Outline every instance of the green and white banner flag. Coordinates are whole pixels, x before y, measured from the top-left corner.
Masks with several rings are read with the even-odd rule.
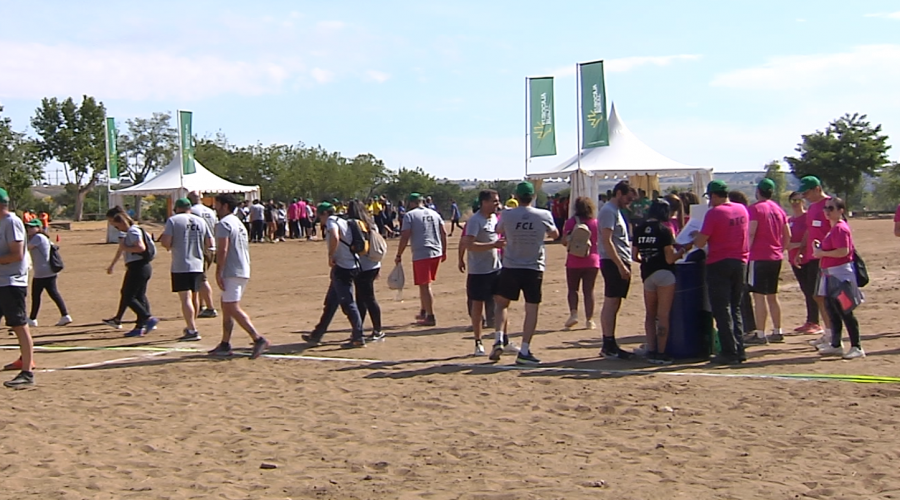
[[[556,154],[554,114],[554,100],[553,77],[529,78],[530,109],[529,118],[530,140],[530,157],[552,156]]]
[[[115,126],[115,121],[113,117],[106,117],[106,142],[107,152],[106,150],[107,160],[108,176],[110,180],[117,179],[119,174],[118,171],[117,138],[117,132]]]
[[[587,149],[609,145],[609,135],[605,89],[603,61],[599,61],[579,65],[580,75],[580,85],[582,136],[582,149]]]
[[[196,172],[194,157],[194,149],[192,131],[192,112],[188,111],[179,111],[179,126],[180,144],[183,174],[188,175]]]

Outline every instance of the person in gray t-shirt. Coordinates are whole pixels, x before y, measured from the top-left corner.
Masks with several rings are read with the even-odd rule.
[[[212,288],[207,279],[205,273],[215,261],[215,241],[213,238],[213,245],[204,252],[204,275],[199,294],[200,296],[200,305],[203,309],[199,309],[197,314],[198,318],[214,318],[218,316],[213,301]],[[192,206],[189,212],[202,218],[209,227],[211,234],[215,233],[218,217],[215,211],[206,206],[201,203],[202,195],[199,191],[191,191],[188,195],[188,199],[192,202]]]
[[[212,232],[206,221],[200,217],[191,213],[191,201],[185,197],[175,202],[175,214],[167,220],[160,242],[167,249],[172,252],[171,269],[171,277],[172,291],[178,293],[186,327],[182,341],[197,341],[201,339],[196,326],[197,313],[200,308],[200,291],[205,280],[204,267],[204,255],[212,246]]]
[[[604,279],[604,300],[601,310],[601,328],[603,336],[602,356],[629,360],[633,354],[619,348],[615,339],[616,319],[622,300],[628,295],[631,277],[632,247],[628,224],[629,223],[622,210],[627,209],[636,196],[628,181],[621,181],[614,186],[612,198],[601,209],[598,216],[599,238],[599,251],[601,258],[601,273]]]
[[[20,370],[19,374],[12,380],[4,382],[4,386],[12,388],[26,387],[34,384],[33,341],[29,330],[25,308],[25,302],[27,291],[27,265],[25,259],[26,246],[25,242],[26,234],[23,223],[14,213],[9,211],[9,195],[5,189],[0,188],[0,309],[5,317],[7,326],[12,328],[17,337],[20,349],[20,359],[5,366],[4,370]]]
[[[420,288],[420,312],[416,319],[420,326],[436,326],[433,306],[434,296],[430,285],[436,278],[439,265],[447,259],[447,235],[443,220],[437,212],[425,206],[423,197],[417,193],[412,193],[408,198],[408,210],[403,218],[401,236],[395,261],[398,266],[402,263],[402,255],[407,246],[411,246],[412,250],[414,283]]]
[[[493,190],[482,190],[479,194],[479,210],[468,219],[460,245],[462,249],[468,252],[467,298],[471,301],[470,315],[475,339],[475,348],[474,355],[481,356],[486,354],[482,343],[482,327],[483,309],[494,307],[494,297],[501,267],[499,252],[505,245],[505,241],[501,240],[496,230],[497,221],[496,210],[500,207],[499,194]],[[460,262],[461,271],[466,269],[465,263]]]
[[[29,222],[26,226],[28,237],[28,247],[33,267],[31,311],[29,317],[29,326],[34,327],[38,326],[37,319],[41,304],[41,297],[45,289],[60,311],[60,319],[55,326],[64,326],[72,322],[63,299],[57,288],[57,272],[53,271],[49,262],[50,258],[51,244],[49,237],[43,233],[41,222],[36,219]]]

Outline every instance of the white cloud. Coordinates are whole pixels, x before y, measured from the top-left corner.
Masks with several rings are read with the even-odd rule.
[[[895,19],[900,20],[900,11],[889,13],[879,13],[867,14],[863,17],[876,18]]]
[[[324,84],[333,81],[334,77],[335,76],[333,72],[325,69],[317,68],[313,68],[310,73],[313,78],[317,83]]]
[[[698,60],[703,56],[695,54],[678,54],[680,55],[657,56],[639,56],[609,59],[604,61],[604,70],[611,73],[620,73],[629,71],[642,66],[658,66],[656,67],[668,66],[675,62],[682,61],[693,61]],[[571,77],[575,75],[575,64],[558,68],[550,73],[558,78]]]
[[[297,61],[253,61],[229,60],[215,56],[178,56],[160,51],[131,51],[122,49],[86,48],[67,44],[53,45],[0,41],[0,53],[5,54],[0,60],[0,97],[30,99],[52,96],[87,94],[107,99],[128,99],[137,100],[174,98],[187,100],[211,97],[224,94],[257,95],[278,92],[290,74],[302,68],[302,64]]]
[[[342,29],[346,26],[346,23],[339,21],[318,21],[315,26],[317,31],[326,32],[331,32],[338,31]]]
[[[816,88],[839,83],[846,89],[856,85],[882,84],[889,82],[900,85],[900,45],[883,44],[859,46],[848,52],[825,54],[782,56],[774,57],[762,65],[736,70],[716,76],[711,83],[712,86],[740,89],[792,90]]]
[[[366,76],[369,80],[374,81],[378,83],[383,83],[390,79],[390,75],[384,72],[375,70],[370,70],[366,72]]]

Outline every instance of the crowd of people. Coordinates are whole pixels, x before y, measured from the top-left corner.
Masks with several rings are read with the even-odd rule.
[[[579,301],[583,302],[585,327],[596,330],[594,289],[598,275],[603,277],[603,299],[599,313],[603,358],[631,359],[639,355],[654,365],[673,363],[666,350],[677,281],[676,262],[683,258],[705,264],[707,294],[721,349],[711,361],[720,364],[739,364],[746,360],[746,346],[780,342],[789,334],[819,334],[812,343],[821,355],[835,355],[850,359],[865,357],[853,309],[862,302],[855,250],[842,199],[826,196],[817,177],[803,177],[799,191],[790,195],[791,216],[772,199],[776,185],[766,178],[757,185],[755,203],[742,199],[721,180],[707,185],[708,209],[699,224],[691,224],[690,207],[700,205],[695,193],[671,194],[651,200],[622,180],[602,199],[576,198],[571,218],[560,197],[550,201],[550,210],[535,208],[536,194],[531,182],[518,183],[514,196],[503,204],[497,191],[483,189],[472,205],[472,216],[461,226],[462,212],[452,201],[450,234],[461,227],[457,269],[467,274],[466,293],[476,356],[486,355],[496,362],[505,353],[515,354],[516,365],[540,364],[533,350],[546,267],[546,242],[559,239],[566,248],[565,274],[570,315],[563,326],[571,329],[580,323]],[[253,342],[250,358],[260,357],[269,346],[240,305],[250,278],[250,243],[315,237],[318,229],[325,243],[331,276],[320,321],[304,340],[313,345],[321,342],[339,307],[350,322],[351,338],[341,347],[358,348],[385,337],[375,284],[389,250],[384,238],[398,236],[394,265],[400,267],[409,248],[415,285],[419,290],[418,326],[437,326],[432,285],[448,255],[448,228],[430,198],[413,192],[404,203],[392,204],[382,197],[344,202],[296,199],[289,204],[239,201],[232,195],[216,195],[212,209],[203,205],[199,191],[174,202],[174,212],[157,241],[118,206],[108,211],[107,221],[121,233],[109,274],[121,258],[126,265],[117,313],[102,322],[119,330],[128,308],[138,317],[126,337],[143,337],[159,325],[146,294],[158,243],[171,253],[171,291],[177,294],[185,324],[181,341],[201,341],[196,319],[222,316],[222,336],[211,356],[232,356],[231,337],[236,322]],[[9,196],[0,188],[0,312],[18,338],[22,356],[4,369],[20,371],[6,387],[26,387],[34,384],[33,342],[28,328],[36,326],[41,294],[46,290],[60,311],[59,327],[72,322],[55,282],[62,264],[39,218],[25,223],[8,209]],[[616,341],[617,316],[629,293],[635,264],[639,266],[645,309],[645,344],[635,353],[621,348]],[[806,299],[806,323],[790,332],[783,328],[778,286],[785,251]],[[509,338],[509,304],[522,298],[525,302],[521,344],[517,347]],[[33,265],[31,316],[25,315],[29,255]],[[213,266],[222,310],[216,310],[208,272]],[[484,349],[484,329],[493,328],[493,347]],[[851,347],[844,350],[842,327],[847,328]],[[372,324],[370,335],[364,334],[366,316]]]

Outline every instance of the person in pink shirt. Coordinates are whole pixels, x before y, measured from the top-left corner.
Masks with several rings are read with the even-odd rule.
[[[900,205],[898,205],[898,206],[895,213],[894,219],[894,233],[895,237],[900,237]]]
[[[594,288],[600,267],[600,259],[598,243],[599,230],[595,206],[592,200],[587,197],[578,197],[575,201],[575,215],[564,223],[562,243],[568,247],[569,238],[577,224],[584,224],[589,228],[591,245],[588,255],[584,257],[567,253],[566,270],[567,286],[568,290],[567,299],[570,312],[570,316],[565,325],[568,329],[578,324],[578,318],[579,287],[583,292],[587,328],[591,330],[597,329],[593,317],[595,306]]]
[[[741,309],[741,303],[744,292],[744,280],[749,254],[749,216],[745,206],[729,202],[727,183],[715,179],[707,185],[707,193],[711,207],[706,214],[700,231],[694,235],[694,244],[699,249],[708,246],[706,263],[707,269],[707,284],[713,316],[715,320],[722,352],[713,359],[713,363],[733,365],[741,363],[746,360],[742,338],[743,324]]]
[[[288,207],[287,214],[289,233],[289,239],[295,239],[299,237],[299,222],[298,201],[295,197],[292,202]]]
[[[823,191],[820,180],[814,176],[807,176],[802,178],[798,191],[802,192],[804,197],[809,203],[807,215],[806,245],[797,256],[801,269],[806,275],[806,279],[818,284],[820,273],[820,260],[814,256],[813,241],[822,241],[831,229],[831,223],[825,213],[824,206],[829,198]],[[831,342],[831,329],[830,318],[826,311],[824,298],[814,293],[813,297],[816,303],[825,328],[816,330],[812,328],[803,333],[814,334],[822,334],[818,339],[809,342],[815,347]]]
[[[815,277],[809,280],[800,265],[797,257],[801,250],[806,247],[807,215],[802,193],[794,192],[788,197],[793,215],[787,220],[791,231],[791,238],[788,248],[788,261],[791,267],[804,295],[806,307],[806,322],[793,331],[797,334],[803,334],[810,330],[821,330],[818,324],[819,320],[819,311],[815,299]]]
[[[790,240],[791,234],[786,215],[780,205],[771,199],[776,188],[773,179],[763,178],[757,186],[756,194],[757,202],[748,207],[749,219],[750,264],[748,273],[749,289],[754,300],[755,322],[757,330],[744,336],[744,344],[764,344],[784,341],[781,319],[781,308],[778,299],[778,283],[782,265],[783,252]],[[770,312],[773,324],[771,335],[766,336],[766,320]]]

